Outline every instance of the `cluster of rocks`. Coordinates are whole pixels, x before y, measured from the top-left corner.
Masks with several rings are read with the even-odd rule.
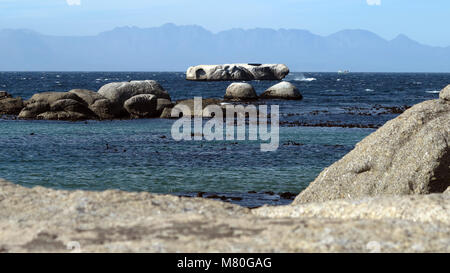
[[[113,83],[107,84],[101,87],[98,92],[82,89],[76,89],[65,92],[46,92],[34,94],[29,100],[22,100],[22,98],[12,98],[9,94],[4,91],[0,92],[0,114],[15,115],[23,119],[71,120],[106,119],[129,118],[138,118],[159,117],[163,111],[165,107],[173,106],[169,93],[156,81],[147,80],[145,81],[137,81]]]
[[[22,119],[69,120],[73,121],[95,119],[102,120],[128,118],[172,118],[172,109],[177,105],[186,105],[194,114],[194,99],[172,102],[169,94],[158,82],[151,80],[144,81],[116,82],[107,84],[101,87],[98,92],[82,89],[76,89],[65,92],[46,92],[34,94],[29,100],[24,100],[20,97],[14,98],[5,91],[0,91],[0,115],[15,115]],[[233,101],[238,102],[256,100],[258,97],[253,87],[247,83],[233,83],[227,88],[224,100],[211,98],[203,99],[203,107],[213,104],[220,105],[226,101]],[[283,82],[271,87],[260,96],[261,98],[282,99],[302,99],[301,94],[295,86],[287,82]],[[203,117],[208,117],[207,112]]]
[[[258,98],[265,99],[274,99],[297,100],[301,100],[303,97],[300,92],[296,86],[289,82],[284,81],[270,87],[265,91],[258,97],[252,85],[248,83],[233,83],[229,85],[224,96],[225,100],[238,101],[246,101],[257,100]]]

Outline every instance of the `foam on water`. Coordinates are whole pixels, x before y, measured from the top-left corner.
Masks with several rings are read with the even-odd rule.
[[[309,78],[306,77],[302,74],[301,74],[293,79],[295,80],[293,81],[309,82],[316,81],[317,79],[313,77],[309,77]]]

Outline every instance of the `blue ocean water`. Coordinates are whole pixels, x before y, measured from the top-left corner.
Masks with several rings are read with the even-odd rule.
[[[6,117],[0,118],[0,177],[25,186],[38,185],[62,189],[80,189],[95,190],[116,189],[195,196],[199,192],[205,192],[209,194],[226,195],[229,201],[249,206],[258,206],[264,204],[284,204],[291,201],[282,199],[277,193],[288,192],[299,193],[325,168],[353,149],[354,145],[387,121],[399,114],[398,110],[425,100],[438,98],[438,92],[450,82],[450,74],[326,73],[292,73],[285,79],[297,85],[305,98],[301,101],[264,101],[260,103],[279,104],[281,113],[280,146],[276,152],[260,152],[260,141],[174,141],[170,133],[173,120],[155,119],[77,122],[16,120]],[[158,80],[176,101],[196,96],[221,98],[230,82],[185,82],[184,73],[126,72],[121,73],[81,72],[0,72],[0,90],[5,90],[14,95],[28,98],[36,92],[51,91],[67,91],[74,88],[82,88],[96,90],[108,82],[151,79]],[[271,81],[252,81],[257,93],[261,93],[268,87],[276,83]]]

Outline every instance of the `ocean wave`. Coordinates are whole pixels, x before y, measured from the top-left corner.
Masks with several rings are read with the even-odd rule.
[[[313,77],[308,78],[306,77],[302,74],[301,75],[293,79],[295,81],[300,81],[309,82],[316,81],[317,79]]]
[[[434,94],[440,93],[440,90],[429,90],[424,92]]]
[[[375,90],[371,89],[367,88],[369,89],[365,89],[366,92],[373,92]]]

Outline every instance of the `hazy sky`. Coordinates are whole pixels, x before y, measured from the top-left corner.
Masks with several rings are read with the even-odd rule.
[[[450,12],[450,0],[281,0],[228,0],[224,1],[210,0],[69,0],[0,0],[0,28],[29,28],[46,34],[69,35],[91,35],[120,26],[152,27],[171,22],[179,25],[196,24],[215,32],[236,27],[245,28],[263,27],[274,28],[290,28],[307,29],[316,34],[327,35],[340,30],[360,28],[372,31],[389,40],[402,33],[415,40],[429,45],[450,46],[450,26],[448,13]]]

